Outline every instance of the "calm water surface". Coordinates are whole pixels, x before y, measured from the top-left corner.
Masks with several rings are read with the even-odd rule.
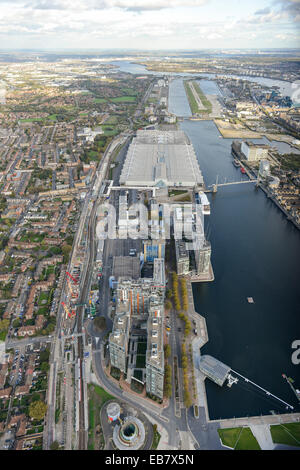
[[[300,295],[299,290],[300,268],[300,233],[271,201],[251,184],[220,188],[215,196],[209,195],[211,203],[211,215],[206,217],[206,226],[212,246],[212,260],[215,276],[215,282],[194,284],[193,289],[196,310],[206,318],[208,330],[209,341],[201,352],[212,355],[293,406],[297,407],[297,402],[289,386],[280,376],[283,372],[294,378],[300,388],[300,366],[291,364],[292,341],[300,338]],[[206,184],[211,185],[219,174],[219,180],[238,181],[242,175],[232,164],[231,139],[220,138],[218,130],[212,121],[187,121],[181,122],[181,127],[188,135],[193,143]],[[231,388],[218,386],[207,379],[206,386],[210,418],[215,419],[251,415],[270,414],[271,410],[281,413],[286,412],[285,406],[263,394],[253,387],[241,382]],[[170,91],[170,102],[177,114],[184,115],[181,106],[182,96],[176,96],[177,89],[175,85]],[[254,298],[255,304],[249,304],[246,299],[250,296]]]

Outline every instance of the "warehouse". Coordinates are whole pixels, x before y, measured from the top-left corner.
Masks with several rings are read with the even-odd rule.
[[[189,140],[183,131],[139,130],[134,138],[128,150],[125,162],[123,166],[120,178],[120,183],[128,186],[132,185],[145,186],[181,186],[186,187],[203,186],[203,179],[193,147]]]

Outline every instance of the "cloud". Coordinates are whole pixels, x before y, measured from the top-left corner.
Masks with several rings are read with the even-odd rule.
[[[270,13],[271,9],[270,11],[270,7],[265,7],[264,9],[258,10],[253,14],[258,15],[266,14]]]
[[[300,0],[274,0],[274,5],[278,5],[281,7],[280,11],[288,17],[295,20],[295,21],[299,21],[300,11]]]
[[[85,0],[87,1],[81,0],[35,0],[25,4],[25,8],[30,8],[38,10],[102,10],[114,8],[118,8],[130,11],[152,11],[170,8],[173,9],[179,7],[198,7],[205,4],[210,0]],[[21,4],[23,0],[13,0]]]

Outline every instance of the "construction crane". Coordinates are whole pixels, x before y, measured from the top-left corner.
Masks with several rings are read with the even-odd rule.
[[[66,273],[69,277],[70,278],[71,278],[74,283],[74,284],[78,284],[78,280],[73,277],[67,270]]]
[[[78,298],[78,292],[74,291],[72,287],[72,285],[69,279],[67,279],[68,286],[71,294],[71,297],[72,301],[73,301]]]
[[[66,313],[66,317],[67,315],[70,319],[71,318],[75,316],[75,310],[72,310],[71,314],[68,308],[64,302],[63,302],[61,303]]]

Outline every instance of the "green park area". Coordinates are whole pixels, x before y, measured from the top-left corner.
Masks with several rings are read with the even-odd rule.
[[[41,292],[38,299],[38,305],[41,306],[50,305],[51,300],[53,292],[53,289],[50,290],[52,291]]]
[[[96,103],[102,103],[107,102],[107,99],[103,98],[95,98],[94,101]]]
[[[218,429],[218,432],[223,445],[231,448],[235,450],[260,450],[260,447],[257,441],[249,427],[238,427],[236,428]]]
[[[129,102],[133,102],[137,99],[136,98],[135,96],[130,96],[124,95],[126,96],[121,96],[113,98],[111,98],[111,101],[115,103]]]
[[[101,428],[100,419],[100,411],[103,405],[108,401],[114,398],[113,396],[108,393],[102,388],[97,385],[89,384],[88,387],[88,391],[89,399],[88,403],[89,411],[89,420],[88,443],[88,450],[96,450],[104,448],[104,440],[103,433]]]
[[[41,243],[45,237],[45,234],[41,234],[28,231],[29,232],[23,232],[20,238],[20,241],[23,242],[34,242]]]
[[[108,124],[112,124],[114,125],[118,123],[118,116],[114,115],[110,116],[105,122],[104,125]]]
[[[112,125],[106,125],[106,124],[101,126],[103,130],[105,136],[112,136],[118,134],[118,129]]]
[[[33,122],[37,121],[41,121],[45,118],[41,118],[42,117],[38,118],[33,118],[21,119],[20,122],[25,123]]]
[[[272,437],[274,443],[300,447],[300,423],[298,422],[296,423],[291,423],[279,425],[271,425],[270,430]]]
[[[138,94],[138,92],[132,88],[122,88],[122,92],[126,95],[129,96],[133,96]]]
[[[9,326],[9,322],[10,323],[8,319],[4,319],[0,320],[0,341],[5,341],[6,336],[8,331]]]

